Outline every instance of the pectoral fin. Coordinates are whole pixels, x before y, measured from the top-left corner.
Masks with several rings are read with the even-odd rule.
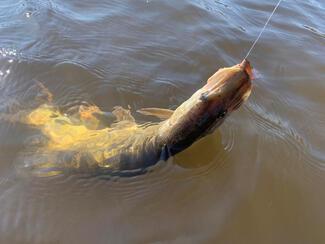
[[[145,115],[153,116],[158,118],[162,120],[165,120],[171,117],[174,112],[174,111],[169,109],[155,108],[143,108],[136,111],[139,113]]]

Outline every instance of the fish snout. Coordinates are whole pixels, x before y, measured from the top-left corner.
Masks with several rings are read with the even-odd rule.
[[[251,80],[253,80],[255,77],[253,71],[253,69],[250,63],[247,59],[245,59],[239,64],[238,65],[242,70],[246,72],[250,79]]]
[[[232,111],[237,109],[241,104],[247,100],[250,95],[252,85],[251,81],[253,78],[253,73],[252,68],[250,63],[246,58],[240,63],[228,68],[223,68],[217,71],[213,76],[209,78],[208,82],[201,90],[200,101],[207,103],[207,106],[213,111],[214,109],[218,110],[221,108],[226,111]]]

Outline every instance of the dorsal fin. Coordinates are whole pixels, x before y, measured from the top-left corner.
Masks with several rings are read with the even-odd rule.
[[[174,112],[174,111],[169,109],[155,108],[143,108],[136,111],[139,113],[145,115],[153,116],[158,118],[162,120],[165,120],[170,118]]]

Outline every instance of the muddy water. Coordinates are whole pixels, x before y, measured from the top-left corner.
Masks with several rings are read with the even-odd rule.
[[[288,0],[283,2],[250,58],[257,72],[252,95],[246,104],[237,112],[231,115],[213,136],[205,139],[174,159],[159,165],[146,175],[122,179],[83,178],[72,176],[41,178],[28,177],[17,170],[24,162],[16,158],[39,132],[25,125],[2,119],[0,125],[0,243],[325,243],[324,186],[325,182],[325,57],[325,41],[324,2],[311,0],[301,1]],[[82,104],[95,104],[107,112],[117,105],[130,106],[133,111],[142,107],[175,108],[201,86],[217,68],[238,63],[245,55],[276,1],[238,0],[211,1],[207,0],[178,1],[166,0],[99,0],[0,0],[0,112],[13,114],[32,107],[40,100],[37,85],[39,81],[50,90],[57,105],[66,109]]]

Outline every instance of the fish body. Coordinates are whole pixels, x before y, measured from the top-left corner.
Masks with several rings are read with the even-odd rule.
[[[160,123],[150,124],[137,124],[129,111],[117,106],[111,113],[106,114],[95,107],[80,107],[77,116],[68,116],[59,112],[55,107],[44,104],[27,114],[24,120],[25,124],[38,128],[46,140],[42,145],[31,145],[20,155],[23,162],[20,168],[31,169],[33,173],[39,176],[50,176],[67,173],[106,174],[124,176],[130,176],[145,172],[149,167],[182,151],[201,138],[213,132],[231,112],[237,109],[249,96],[251,89],[252,70],[249,61],[245,60],[240,64],[227,68],[220,69],[208,79],[207,83],[174,111],[163,109],[144,109],[137,111],[145,115],[152,115],[164,119]],[[106,116],[113,121],[108,127],[98,128],[101,116]]]

